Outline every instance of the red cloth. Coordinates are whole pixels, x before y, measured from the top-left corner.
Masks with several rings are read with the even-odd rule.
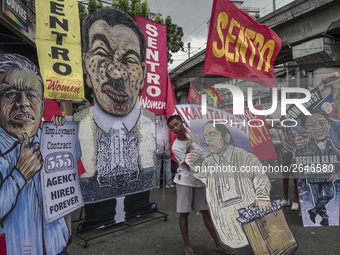
[[[249,127],[249,137],[252,151],[261,161],[273,159],[277,158],[277,156],[273,142],[269,130],[266,120],[266,117],[262,115],[258,115],[251,113],[248,107],[245,107],[245,114],[240,115],[236,115],[247,122],[251,120]],[[253,107],[258,110],[263,110],[262,105]],[[231,108],[230,110],[225,110],[231,114],[233,111]]]
[[[188,102],[196,104],[201,104],[201,100],[200,95],[196,88],[190,83],[190,85],[188,97]]]
[[[167,93],[166,112],[166,117],[167,119],[171,116],[178,113],[177,112],[174,106],[178,103],[177,102],[172,84],[168,73],[167,86]],[[174,133],[169,130],[169,139],[170,151],[170,155],[171,159],[177,162],[177,161],[171,149],[173,144],[177,137]]]
[[[281,40],[269,27],[259,24],[249,16],[243,12],[228,0],[214,0],[211,18],[203,72],[206,74],[220,75],[232,78],[237,78],[256,82],[268,87],[277,87],[274,77],[274,69],[273,67],[274,61],[280,50],[282,45]]]
[[[0,234],[0,255],[7,255],[6,241],[5,237],[5,233],[1,233],[3,234]]]
[[[62,113],[56,100],[44,100],[45,106],[45,108],[42,121],[51,121],[53,116],[56,115],[62,115]]]
[[[80,158],[77,163],[78,167],[78,175],[80,175],[86,172],[86,171]]]

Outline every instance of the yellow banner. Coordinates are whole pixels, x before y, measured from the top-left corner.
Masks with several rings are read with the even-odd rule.
[[[53,99],[83,101],[84,97],[83,70],[82,65],[81,46],[80,25],[77,0],[36,0],[36,38],[35,38],[37,49],[40,69],[44,82],[44,98]]]

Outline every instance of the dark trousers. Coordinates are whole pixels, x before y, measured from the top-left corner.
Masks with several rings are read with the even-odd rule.
[[[334,190],[334,186],[332,182],[317,182],[313,183],[309,183],[310,185],[313,196],[314,203],[314,207],[311,211],[315,213],[315,214],[319,214],[322,218],[328,219],[327,211],[325,206],[334,198],[334,194],[335,194]]]

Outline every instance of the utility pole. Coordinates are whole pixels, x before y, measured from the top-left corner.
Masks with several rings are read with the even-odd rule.
[[[191,43],[186,44],[188,45],[188,58],[190,58],[190,47]]]
[[[273,0],[273,11],[277,10],[276,9],[276,0]]]

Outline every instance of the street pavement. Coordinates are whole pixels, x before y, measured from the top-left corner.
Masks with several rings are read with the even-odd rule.
[[[82,236],[86,238],[91,238],[113,231],[124,228],[126,229],[88,241],[88,248],[84,248],[84,241],[73,235],[72,242],[68,248],[68,254],[72,255],[75,254],[87,255],[91,254],[98,255],[142,255],[183,255],[183,243],[178,223],[178,215],[175,210],[176,208],[176,191],[173,187],[172,189],[165,189],[163,194],[163,189],[156,189],[151,191],[150,202],[156,202],[158,206],[158,210],[168,214],[166,222],[163,217],[142,224],[127,228],[126,224],[118,224],[108,228],[94,231]],[[299,217],[299,211],[291,211],[289,207],[284,207],[283,210],[292,231],[299,245],[296,255],[323,255],[340,254],[340,227],[303,227],[301,215]],[[189,235],[196,255],[211,255],[218,254],[214,249],[214,243],[203,223],[202,216],[195,211],[190,214],[189,219]],[[271,200],[282,199],[282,179],[276,178],[270,179],[272,185]],[[130,223],[134,224],[163,215],[156,213],[136,219],[130,220]],[[291,200],[293,197],[293,181],[291,181],[289,193]],[[72,214],[72,219],[76,221],[79,217],[79,210]],[[74,230],[79,222],[73,222],[72,227]]]

